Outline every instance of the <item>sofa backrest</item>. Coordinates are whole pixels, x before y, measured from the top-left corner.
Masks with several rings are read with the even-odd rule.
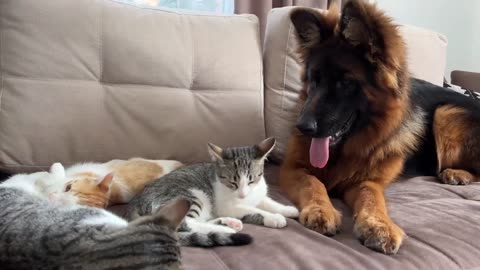
[[[265,137],[263,105],[263,89],[262,60],[257,17],[250,15],[219,16],[191,14],[168,10],[144,9],[107,0],[73,0],[51,1],[25,0],[1,0],[0,8],[0,169],[14,172],[44,169],[58,161],[69,164],[81,161],[104,161],[115,158],[127,158],[137,156],[155,159],[177,159],[187,163],[207,160],[206,143],[210,141],[222,146],[252,144]]]
[[[284,7],[270,10],[266,28],[264,48],[265,92],[265,116],[267,136],[273,136],[277,138],[277,144],[272,156],[280,161],[286,148],[288,139],[294,127],[300,109],[299,104],[299,94],[303,86],[300,79],[301,67],[299,56],[296,52],[297,48],[296,34],[293,26],[290,21],[289,14],[293,7]],[[447,41],[446,36],[421,28],[406,25],[398,27],[407,45],[408,53],[409,70],[413,76],[442,86],[446,64],[446,55]]]

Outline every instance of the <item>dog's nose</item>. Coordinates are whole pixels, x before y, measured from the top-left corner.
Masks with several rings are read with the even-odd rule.
[[[306,135],[312,136],[316,134],[317,130],[317,125],[316,121],[312,120],[309,120],[305,121],[301,121],[297,122],[296,126],[299,131]]]

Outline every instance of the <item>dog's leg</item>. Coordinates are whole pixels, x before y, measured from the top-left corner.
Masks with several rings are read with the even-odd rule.
[[[354,232],[361,242],[367,247],[386,254],[395,254],[398,250],[401,244],[405,234],[402,229],[395,224],[388,215],[385,203],[384,192],[384,185],[370,181],[366,181],[345,192],[344,197],[345,201],[353,210],[355,219]]]
[[[471,183],[472,182],[477,181],[477,177],[467,171],[458,169],[444,169],[439,175],[440,180],[444,183],[446,184],[455,185],[467,185]]]
[[[280,186],[294,204],[299,208],[300,212],[299,219],[300,223],[310,229],[326,235],[335,235],[339,230],[341,223],[341,214],[336,210],[331,202],[324,184],[316,177],[308,173],[308,170],[303,166],[298,164],[300,160],[305,164],[309,164],[308,157],[309,142],[297,136],[293,136],[289,142],[288,150],[290,153],[286,155],[281,169],[279,182]]]
[[[438,107],[435,112],[433,126],[438,162],[439,179],[445,184],[458,185],[465,185],[479,180],[480,160],[479,154],[480,150],[480,135],[475,122],[466,110],[462,108],[449,105]]]

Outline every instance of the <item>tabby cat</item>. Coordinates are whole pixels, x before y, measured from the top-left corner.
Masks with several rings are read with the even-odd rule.
[[[292,206],[286,206],[274,201],[267,196],[268,191],[266,182],[263,176],[265,159],[275,146],[275,138],[268,138],[257,145],[252,146],[223,149],[213,144],[208,144],[208,149],[213,162],[184,167],[164,176],[150,184],[130,202],[127,214],[127,219],[132,219],[138,216],[148,215],[177,197],[184,198],[190,202],[191,207],[184,222],[179,229],[179,237],[182,245],[191,245],[208,247],[219,245],[241,245],[250,243],[251,239],[248,235],[236,233],[243,228],[242,220],[247,223],[253,223],[275,228],[281,228],[287,225],[286,217],[298,217],[298,210]]]
[[[42,194],[36,191],[35,182],[40,181],[48,184],[64,180],[65,175],[56,164],[49,173],[45,172],[28,175],[15,176],[0,185],[0,269],[158,269],[181,269],[180,254],[176,231],[190,207],[186,200],[175,200],[156,211],[151,215],[145,216],[129,223],[125,220],[102,209],[76,205],[62,206],[50,203]]]

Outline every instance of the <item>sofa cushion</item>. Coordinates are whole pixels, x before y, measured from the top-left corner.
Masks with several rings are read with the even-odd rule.
[[[206,142],[212,141],[221,146],[252,144],[264,138],[263,93],[262,61],[257,18],[251,15],[233,15],[229,16],[183,13],[170,10],[144,9],[112,1],[102,0],[79,1],[75,0],[49,1],[25,0],[1,0],[0,5],[0,74],[1,78],[0,137],[0,168],[12,172],[42,169],[57,161],[69,164],[80,161],[99,161],[136,156],[163,159],[178,159],[188,163],[207,160]]]
[[[302,85],[300,78],[301,64],[296,50],[297,46],[296,34],[288,16],[293,7],[285,7],[271,10],[268,17],[264,48],[265,90],[265,112],[267,136],[275,136],[277,140],[277,146],[273,154],[275,158],[280,159],[285,150],[287,141],[290,135],[300,109],[297,102]],[[409,69],[413,76],[439,85],[443,84],[444,73],[446,65],[446,52],[447,42],[445,36],[431,31],[416,27],[403,25],[399,28],[407,44]]]

